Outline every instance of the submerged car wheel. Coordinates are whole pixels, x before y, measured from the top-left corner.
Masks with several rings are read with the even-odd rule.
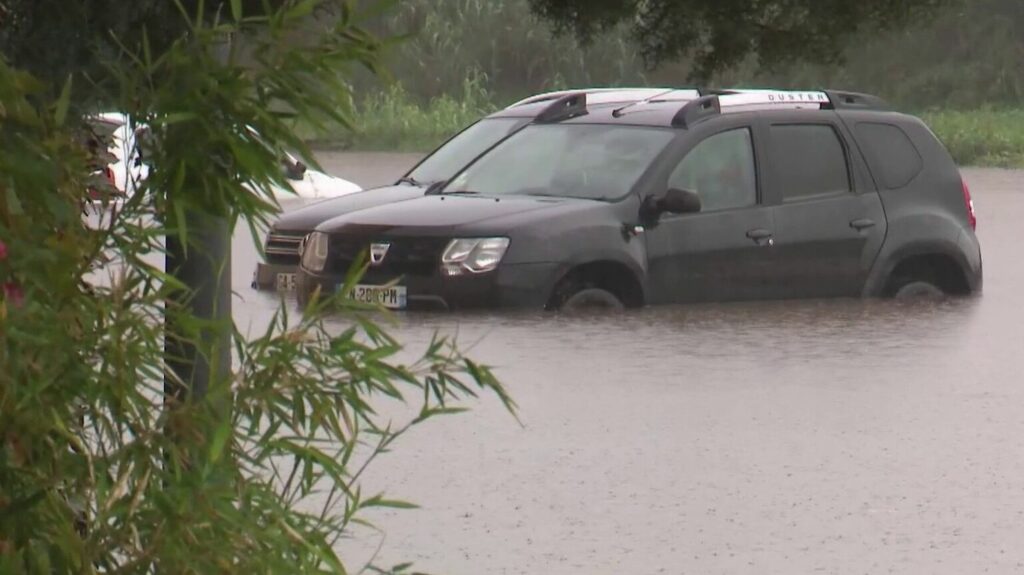
[[[910,281],[898,288],[894,294],[894,298],[899,299],[924,298],[940,298],[945,296],[946,294],[942,289],[928,281]]]
[[[592,309],[597,309],[620,310],[624,308],[623,303],[612,293],[603,289],[597,288],[584,288],[567,297],[558,308],[563,311],[574,311]]]

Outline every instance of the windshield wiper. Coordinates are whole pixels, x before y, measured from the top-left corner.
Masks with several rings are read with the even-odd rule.
[[[464,190],[458,190],[456,191],[439,192],[439,195],[479,195],[482,193],[478,191]]]
[[[614,199],[605,196],[597,197],[574,196],[570,195],[539,192],[528,192],[526,193],[514,194],[517,195],[536,197],[543,197],[563,199],[584,200],[608,202]]]
[[[398,184],[409,184],[415,186],[424,186],[425,184],[420,182],[414,178],[408,176],[404,176],[397,181]]]

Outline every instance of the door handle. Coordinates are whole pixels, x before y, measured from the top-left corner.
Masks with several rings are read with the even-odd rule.
[[[873,227],[876,223],[870,219],[865,218],[863,219],[857,219],[850,222],[850,227],[860,231],[867,228]]]
[[[761,228],[753,229],[746,232],[746,236],[750,239],[754,240],[758,245],[764,245],[773,246],[774,244],[773,233],[769,230]]]

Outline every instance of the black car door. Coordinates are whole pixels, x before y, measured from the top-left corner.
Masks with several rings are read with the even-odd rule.
[[[774,212],[775,232],[770,280],[774,297],[822,297],[859,295],[885,235],[886,220],[879,196],[867,177],[862,160],[857,154],[836,114],[830,111],[790,113],[767,122],[769,203],[775,204]]]
[[[761,203],[757,129],[747,120],[737,117],[722,120],[688,136],[675,159],[668,162],[663,178],[654,182],[660,193],[670,188],[685,189],[698,193],[703,207],[700,212],[676,215],[664,214],[646,233],[648,275],[648,295],[651,303],[734,300],[756,298],[764,284],[773,231],[772,210]]]

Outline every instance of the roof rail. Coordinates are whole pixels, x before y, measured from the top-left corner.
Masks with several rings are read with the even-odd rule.
[[[854,92],[831,90],[824,91],[828,96],[832,104],[835,109],[860,109],[883,110],[890,110],[891,106],[886,101],[879,97],[868,94]]]
[[[534,118],[534,123],[553,123],[566,120],[587,114],[587,96],[585,92],[578,92],[565,95],[560,97],[555,100]]]
[[[832,103],[829,97],[825,92],[817,91],[784,91],[762,90],[736,90],[731,93],[719,95],[720,105],[723,111],[735,113],[747,111],[778,109],[827,109],[832,108]]]
[[[708,95],[689,102],[682,106],[672,119],[671,126],[677,127],[687,128],[699,120],[711,116],[721,114],[722,110],[719,96],[715,95]]]
[[[698,91],[701,96],[708,96],[725,95],[738,93],[742,90],[732,89],[706,89],[702,88],[698,90]]]
[[[648,99],[656,96],[660,98],[665,97],[677,100],[696,98],[700,95],[696,89],[661,87],[613,87],[609,88],[580,88],[557,91],[534,95],[523,99],[506,106],[506,109],[520,106],[553,101],[565,95],[583,92],[588,95],[588,105],[612,103],[624,103]]]
[[[736,89],[719,90],[701,90],[702,97],[689,102],[682,106],[672,120],[672,125],[678,127],[687,127],[700,120],[712,115],[753,111],[789,109],[789,110],[808,109],[816,110],[831,109],[859,109],[886,110],[891,109],[886,102],[875,96],[853,92],[835,91],[795,91]]]

